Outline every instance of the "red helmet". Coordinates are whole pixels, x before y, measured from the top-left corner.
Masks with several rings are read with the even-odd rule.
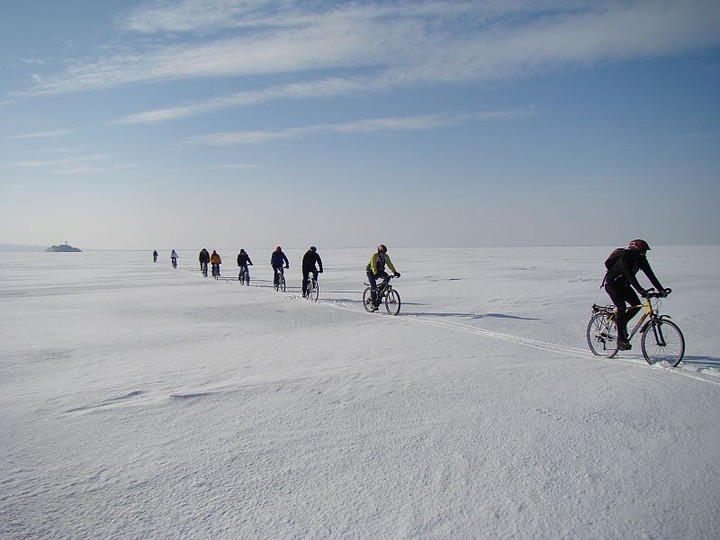
[[[630,241],[628,245],[628,249],[632,249],[637,250],[643,252],[648,251],[651,249],[646,241],[641,239],[635,239]]]

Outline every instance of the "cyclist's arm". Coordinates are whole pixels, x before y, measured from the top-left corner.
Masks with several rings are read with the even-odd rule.
[[[622,274],[630,285],[638,292],[644,291],[644,289],[639,283],[634,273],[628,264],[625,255],[618,260],[617,264],[622,272]]]
[[[386,254],[385,257],[386,263],[388,267],[393,273],[397,273],[397,271],[394,266],[389,256],[389,255]]]
[[[639,266],[654,286],[658,292],[663,292],[664,288],[660,283],[658,279],[654,273],[647,259],[641,258]]]

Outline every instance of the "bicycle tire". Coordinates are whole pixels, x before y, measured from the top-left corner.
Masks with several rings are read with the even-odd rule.
[[[371,289],[372,288],[368,287],[364,290],[363,295],[363,303],[364,309],[368,312],[373,312],[374,310],[372,306],[372,298]]]
[[[401,306],[401,301],[399,293],[393,289],[389,289],[385,295],[385,306],[388,314],[395,316],[400,312]]]
[[[281,293],[286,291],[286,281],[284,275],[285,274],[281,274],[278,281],[278,289]]]
[[[596,313],[591,318],[588,324],[586,335],[587,343],[592,353],[596,356],[608,358],[614,357],[618,352],[618,348],[617,339],[618,335],[617,328],[615,321],[608,318],[604,313]]]
[[[309,290],[307,296],[308,300],[317,302],[319,297],[319,283],[315,280],[311,280],[308,284],[308,288]]]
[[[648,364],[664,367],[676,367],[683,359],[685,347],[685,342],[684,337],[679,327],[673,322],[666,319],[658,319],[646,326],[642,334],[641,345],[643,356]]]

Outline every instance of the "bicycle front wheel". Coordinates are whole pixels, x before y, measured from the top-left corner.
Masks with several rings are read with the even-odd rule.
[[[286,283],[284,275],[281,275],[279,278],[278,286],[278,290],[282,292],[285,292],[286,290]]]
[[[643,332],[641,341],[642,353],[647,363],[651,365],[658,365],[664,367],[676,367],[681,361],[684,355],[685,345],[684,337],[678,326],[674,323],[666,319],[660,319],[648,325]]]
[[[399,293],[395,289],[391,289],[386,292],[385,299],[385,305],[387,312],[391,315],[397,315],[400,311],[401,305],[401,301]]]
[[[594,355],[607,358],[612,358],[617,354],[618,350],[617,339],[618,335],[616,323],[613,319],[609,319],[605,314],[598,313],[592,316],[588,324],[586,337],[589,348]]]

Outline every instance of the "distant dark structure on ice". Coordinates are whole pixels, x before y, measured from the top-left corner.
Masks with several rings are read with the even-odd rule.
[[[45,248],[45,252],[80,252],[82,251],[78,248],[71,246],[66,242],[65,244],[61,245],[54,245],[46,249]]]

